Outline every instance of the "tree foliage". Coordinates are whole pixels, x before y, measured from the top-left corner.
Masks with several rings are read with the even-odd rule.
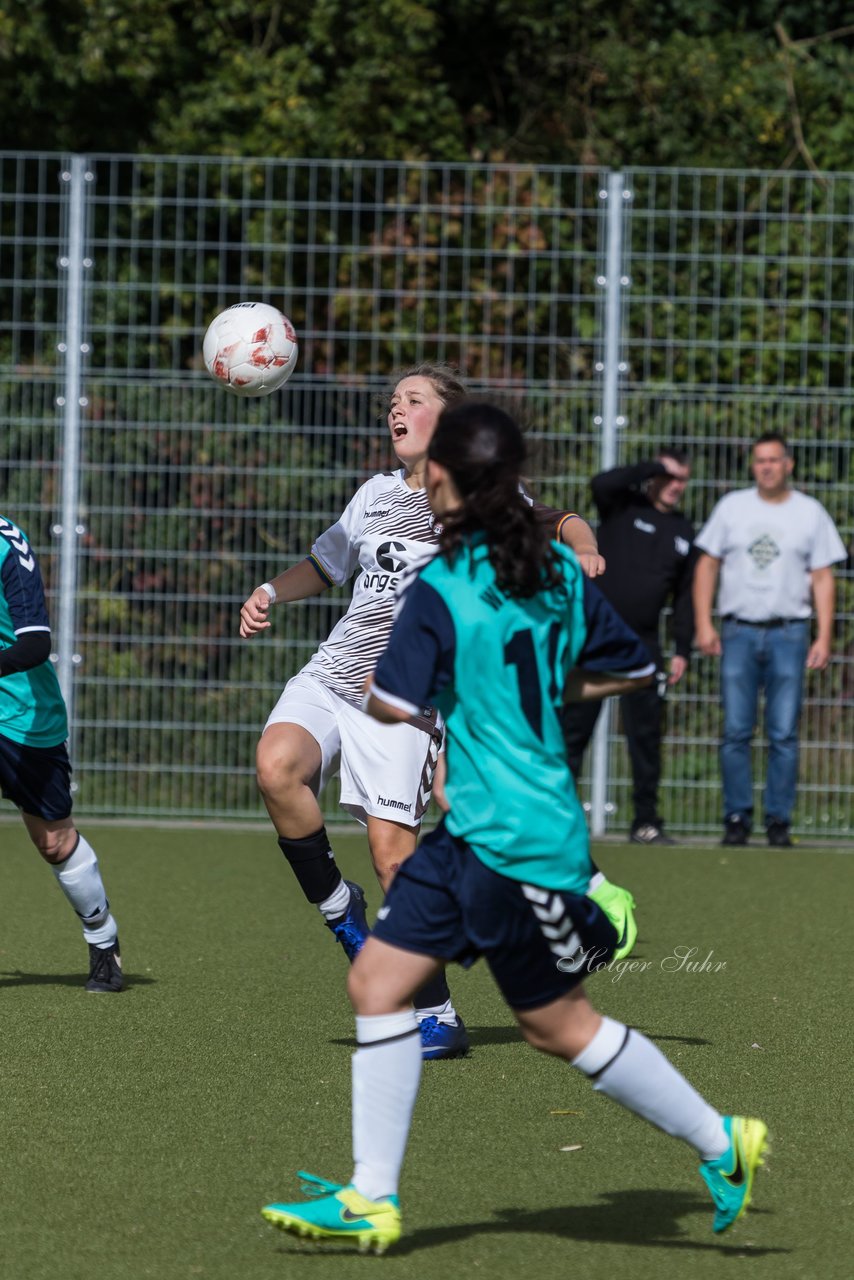
[[[513,0],[330,0],[262,0],[33,0],[0,7],[0,96],[4,146],[19,149],[440,160],[485,159],[570,164],[850,169],[854,147],[854,28],[843,0],[696,5],[693,1],[528,0],[522,7]]]

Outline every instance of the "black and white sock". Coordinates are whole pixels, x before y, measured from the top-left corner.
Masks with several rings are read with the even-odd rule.
[[[457,1015],[453,1005],[444,970],[440,970],[437,975],[414,994],[413,1001],[418,1022],[427,1017],[434,1016],[441,1022],[452,1024],[456,1022]]]
[[[324,904],[344,887],[346,893],[343,909],[331,913],[340,915],[346,910],[349,894],[335,860],[325,828],[321,827],[317,832],[306,837],[293,839],[279,836],[278,842],[280,849],[291,866],[307,900],[316,905]],[[320,906],[326,915],[325,906]]]
[[[729,1146],[721,1115],[704,1100],[656,1047],[641,1033],[604,1016],[596,1036],[571,1063],[593,1080],[594,1087],[670,1135],[683,1139],[695,1148],[703,1161],[717,1159]]]
[[[354,1187],[370,1201],[397,1194],[400,1174],[421,1074],[421,1043],[414,1011],[356,1017],[357,1050],[352,1059]]]
[[[82,922],[84,937],[87,943],[106,949],[114,944],[117,934],[117,925],[111,914],[96,855],[86,839],[78,833],[77,845],[71,855],[61,863],[52,865],[52,871],[60,887]]]

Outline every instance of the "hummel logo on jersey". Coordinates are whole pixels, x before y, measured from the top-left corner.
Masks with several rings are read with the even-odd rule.
[[[644,521],[639,517],[634,520],[634,527],[645,533],[655,533],[656,531],[655,525],[649,523]]]
[[[674,545],[677,553],[682,556],[687,556],[690,550],[690,544],[687,540],[680,536],[676,536],[674,539]]]
[[[376,912],[376,920],[383,920],[387,918],[390,912],[390,907],[385,905]]]
[[[365,513],[365,519],[386,517],[390,515],[390,509],[378,509],[373,511],[369,511]]]
[[[497,611],[500,610],[505,600],[504,596],[496,586],[490,585],[485,591],[481,593],[481,598],[488,606]]]
[[[18,560],[21,566],[29,572],[33,572],[35,568],[35,560],[30,551],[29,546],[22,532],[10,521],[0,518],[0,534],[8,540],[13,548],[19,553]]]

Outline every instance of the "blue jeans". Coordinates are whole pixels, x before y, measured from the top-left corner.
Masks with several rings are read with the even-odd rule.
[[[768,768],[764,797],[764,819],[790,823],[794,805],[798,771],[798,727],[801,708],[805,665],[810,636],[809,620],[797,620],[773,627],[757,627],[730,620],[724,622],[721,631],[723,651],[721,673],[724,725],[720,754],[725,818],[736,814],[751,825],[753,809],[751,742],[756,724],[759,689],[765,690],[765,731],[768,741]]]

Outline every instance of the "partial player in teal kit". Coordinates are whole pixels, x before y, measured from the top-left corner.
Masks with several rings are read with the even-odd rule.
[[[66,745],[68,733],[66,709],[50,657],[50,627],[39,564],[24,532],[10,520],[0,515],[0,792],[18,806],[29,834],[82,923],[83,935],[89,947],[89,974],[85,989],[95,993],[114,993],[122,989],[123,981],[116,922],[110,911],[96,855],[86,839],[76,829],[71,818],[71,768]]]
[[[443,413],[429,448],[426,489],[440,529],[439,552],[403,595],[397,620],[366,697],[366,710],[389,724],[416,715],[426,703],[440,706],[447,719],[449,816],[398,870],[371,935],[350,972],[349,993],[355,1009],[358,1048],[353,1058],[353,1176],[344,1187],[305,1175],[307,1189],[327,1193],[312,1202],[269,1205],[262,1212],[271,1223],[302,1237],[351,1240],[362,1249],[383,1250],[401,1234],[398,1183],[422,1062],[411,995],[448,960],[467,965],[484,956],[527,1041],[542,1051],[566,1060],[593,1081],[595,1088],[695,1149],[715,1203],[714,1230],[723,1232],[745,1210],[766,1142],[762,1121],[721,1115],[703,1099],[644,1035],[596,1012],[582,987],[591,958],[606,962],[619,943],[613,924],[585,890],[591,868],[582,813],[570,779],[557,712],[562,700],[626,692],[651,676],[649,655],[567,553],[544,539],[517,496],[525,450],[514,420],[492,405],[469,403]]]
[[[589,670],[599,661],[592,646],[605,651],[609,665],[630,680],[646,682],[653,669],[645,651],[611,611],[605,611],[598,591],[590,591],[573,554],[561,545],[552,547],[557,582],[530,599],[515,600],[498,589],[485,538],[476,534],[450,565],[446,557],[435,557],[412,582],[397,627],[396,654],[405,654],[406,673],[399,687],[418,688],[438,706],[448,724],[448,832],[463,838],[485,864],[504,875],[580,894],[586,891],[591,873],[587,824],[572,787],[557,711],[569,673],[590,636]],[[381,681],[392,660],[387,657],[378,668],[374,687],[382,699],[409,711]],[[570,794],[571,804],[558,798]]]

